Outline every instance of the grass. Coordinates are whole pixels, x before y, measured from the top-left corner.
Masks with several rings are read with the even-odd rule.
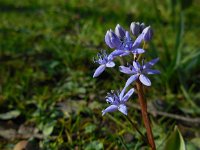
[[[153,85],[148,90],[148,97],[149,103],[161,111],[172,113],[193,118],[198,117],[200,113],[199,108],[199,83],[200,51],[198,36],[200,34],[199,25],[199,2],[195,0],[191,2],[187,1],[171,1],[167,0],[162,2],[154,0],[150,1],[137,1],[103,0],[99,1],[89,0],[71,0],[67,1],[61,0],[33,0],[25,1],[1,0],[0,5],[0,106],[0,113],[4,115],[8,112],[15,110],[16,114],[9,114],[7,119],[0,118],[1,125],[0,126],[1,131],[12,129],[19,131],[20,127],[27,127],[35,130],[35,137],[19,138],[12,136],[6,139],[4,136],[0,135],[0,149],[12,149],[17,143],[23,139],[30,140],[30,143],[35,143],[39,145],[41,149],[134,149],[140,149],[145,146],[136,132],[131,129],[131,125],[127,123],[121,124],[124,120],[119,113],[115,113],[101,117],[101,110],[106,107],[104,99],[106,93],[112,89],[122,88],[122,82],[116,82],[119,78],[125,81],[128,76],[123,76],[114,70],[110,70],[104,73],[101,78],[96,79],[92,79],[92,75],[97,65],[92,63],[92,59],[100,49],[108,49],[104,42],[104,35],[108,29],[115,27],[117,23],[128,29],[132,21],[141,21],[152,26],[155,31],[153,42],[148,47],[148,60],[157,56],[161,59],[156,67],[163,73],[156,77],[152,77]],[[174,124],[178,125],[186,142],[188,149],[193,147],[199,148],[194,141],[199,138],[199,132],[198,126],[162,116],[157,117],[151,116],[155,136],[157,145],[162,143],[172,130]],[[134,120],[139,122],[141,131],[145,132],[140,119],[140,111],[129,108],[129,112]],[[135,96],[131,103],[138,103]],[[25,134],[29,133],[25,129]]]

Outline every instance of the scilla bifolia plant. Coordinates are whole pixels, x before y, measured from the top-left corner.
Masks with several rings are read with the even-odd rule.
[[[157,74],[161,73],[157,70],[150,69],[160,60],[157,58],[145,63],[142,56],[145,52],[145,45],[152,39],[153,33],[151,26],[146,27],[144,23],[132,22],[130,28],[133,38],[131,37],[130,33],[123,28],[118,24],[114,30],[116,31],[108,30],[105,36],[105,42],[111,49],[115,50],[109,54],[106,53],[106,51],[103,51],[97,55],[97,58],[93,60],[100,65],[94,73],[93,77],[97,77],[107,68],[111,68],[115,66],[114,61],[116,57],[121,57],[125,56],[132,55],[132,59],[130,64],[126,66],[119,66],[119,71],[126,74],[130,76],[126,82],[124,88],[120,91],[113,91],[106,96],[106,101],[111,104],[107,108],[102,111],[102,115],[106,114],[106,113],[115,111],[117,110],[124,114],[134,127],[148,144],[150,145],[152,150],[155,150],[156,148],[151,128],[149,118],[147,112],[147,103],[144,95],[143,86],[151,86],[151,82],[147,76],[151,74]],[[147,133],[147,138],[145,138],[134,123],[131,120],[128,116],[128,113],[126,103],[131,96],[135,92],[134,88],[131,88],[127,93],[126,90],[128,87],[132,86],[133,83],[135,83],[140,106],[141,106],[141,112],[143,120]]]

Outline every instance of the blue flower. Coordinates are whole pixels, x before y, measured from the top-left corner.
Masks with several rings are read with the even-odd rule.
[[[125,94],[126,87],[120,92],[122,93],[116,92],[117,93],[113,92],[109,93],[108,94],[106,97],[106,101],[111,104],[111,105],[107,107],[107,108],[102,111],[102,116],[108,112],[113,112],[118,110],[119,111],[125,115],[127,115],[127,108],[125,104],[132,94],[133,94],[134,90],[133,88],[131,89]]]
[[[143,35],[141,34],[137,37],[135,41],[132,40],[128,31],[127,30],[124,38],[120,46],[116,48],[116,50],[111,53],[111,55],[116,56],[125,56],[130,54],[134,54],[134,55],[143,53],[146,51],[141,48],[138,48],[140,45],[143,39]]]
[[[97,59],[94,59],[94,62],[96,62],[101,65],[95,70],[95,71],[93,75],[93,78],[98,76],[107,68],[105,67],[110,67],[110,68],[115,66],[115,63],[113,61],[114,57],[111,55],[107,55],[106,51],[101,51],[103,52],[99,53],[98,52]]]
[[[143,34],[140,34],[139,36],[139,30],[141,29],[138,29],[138,36],[135,41],[133,41],[128,31],[127,31],[118,24],[115,28],[115,32],[114,33],[111,29],[106,32],[105,38],[105,42],[110,48],[114,48],[116,50],[112,52],[111,55],[116,56],[125,56],[131,54],[131,53],[135,55],[138,54],[144,53],[146,51],[139,47],[144,37]],[[139,28],[140,28],[140,24],[137,24]]]
[[[161,72],[157,70],[152,70],[151,67],[157,63],[159,59],[160,58],[155,58],[157,59],[154,59],[149,62],[148,62],[141,66],[138,61],[133,61],[133,65],[127,66],[129,67],[121,66],[119,67],[120,71],[126,74],[132,75],[131,76],[127,81],[125,87],[129,86],[131,83],[138,79],[142,82],[141,83],[147,86],[151,86],[151,82],[147,76],[145,75],[152,74],[158,74]]]

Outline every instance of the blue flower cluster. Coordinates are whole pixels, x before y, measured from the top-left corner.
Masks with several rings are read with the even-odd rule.
[[[127,108],[125,104],[132,94],[133,94],[134,90],[133,88],[131,89],[125,94],[126,88],[132,83],[137,80],[139,80],[142,84],[146,86],[150,86],[151,85],[151,81],[149,79],[146,75],[151,74],[157,74],[161,73],[157,70],[155,70],[151,69],[154,64],[158,62],[158,58],[152,60],[146,63],[145,64],[143,59],[141,64],[139,63],[137,59],[139,55],[145,53],[145,51],[141,46],[142,43],[148,42],[152,39],[153,35],[153,32],[151,26],[146,27],[144,23],[134,22],[132,22],[130,26],[130,30],[132,34],[133,38],[131,37],[130,33],[118,24],[113,32],[111,29],[106,32],[105,38],[105,42],[111,49],[115,50],[109,54],[106,53],[106,51],[101,51],[94,60],[94,62],[98,63],[100,65],[95,71],[93,77],[98,77],[107,67],[111,68],[115,66],[114,59],[117,57],[121,57],[129,55],[133,55],[134,61],[133,59],[132,65],[124,66],[119,66],[120,73],[121,72],[130,75],[122,91],[108,93],[106,97],[106,101],[111,104],[111,105],[104,110],[102,112],[102,116],[103,115],[108,112],[112,112],[118,110],[124,114],[127,115]],[[134,38],[135,40],[132,39]]]

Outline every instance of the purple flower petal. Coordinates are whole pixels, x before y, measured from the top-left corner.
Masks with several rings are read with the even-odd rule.
[[[114,101],[113,97],[106,97],[106,102],[111,103],[115,102]]]
[[[118,106],[118,110],[124,114],[125,115],[127,115],[127,108],[125,104],[121,104]]]
[[[138,48],[140,45],[143,39],[143,35],[141,33],[134,42],[132,46],[133,49]]]
[[[111,61],[114,59],[114,56],[110,54],[109,54],[107,58],[110,62]]]
[[[130,67],[120,66],[119,67],[120,72],[127,74],[132,74],[136,73],[136,70],[131,70]]]
[[[139,79],[142,83],[143,84],[147,86],[151,86],[151,82],[145,75],[141,74],[139,77]]]
[[[140,32],[142,32],[146,27],[147,26],[143,23],[141,23],[140,26]]]
[[[160,71],[158,70],[148,69],[143,70],[145,71],[145,74],[160,74]]]
[[[151,68],[152,66],[156,64],[159,60],[159,58],[155,58],[157,59],[154,59],[144,64],[143,69]]]
[[[105,42],[110,48],[114,48],[114,46],[112,45],[109,33],[109,32],[108,30],[105,36]]]
[[[120,57],[129,55],[130,53],[130,51],[128,50],[124,51],[120,56]]]
[[[138,36],[140,32],[140,25],[138,23],[134,22],[132,22],[130,26],[130,29],[132,33],[134,36]]]
[[[125,32],[124,28],[122,28],[118,23],[115,29],[115,34],[120,38],[124,38],[125,34]]]
[[[145,28],[142,33],[143,35],[143,37],[144,41],[148,42],[149,41],[152,39],[153,35],[153,31],[151,27],[149,26]]]
[[[134,92],[134,88],[133,88],[129,90],[123,98],[123,102],[126,102],[130,97],[133,93]]]
[[[113,61],[109,61],[111,62],[106,63],[106,67],[110,67],[111,68],[115,66],[115,63]]]
[[[135,79],[136,81],[139,75],[137,74],[133,75],[127,80],[127,81],[125,85],[125,87],[128,87],[133,81],[134,83]]]
[[[125,52],[122,50],[116,50],[114,51],[110,54],[110,55],[114,57],[117,56],[119,56]]]
[[[117,110],[118,108],[118,106],[116,105],[110,105],[110,106],[106,108],[106,109],[102,111],[102,117],[105,113],[109,112],[112,112]]]
[[[137,70],[135,71],[140,71],[141,67],[139,63],[140,62],[134,61],[133,62],[133,67]]]
[[[128,31],[126,31],[125,36],[126,36],[126,40],[129,41],[131,41],[131,37]]]
[[[110,31],[110,37],[112,38],[110,38],[112,45],[116,47],[116,48],[121,46],[122,43],[121,42],[117,35],[111,30]]]
[[[141,54],[145,52],[146,51],[140,48],[135,48],[137,49],[133,49],[132,52],[134,54]]]
[[[124,87],[121,92],[119,96],[119,100],[121,101],[124,95],[126,88],[127,87]]]
[[[96,69],[94,75],[92,76],[94,77],[92,78],[97,77],[105,70],[106,66],[104,63],[103,65],[101,65]]]

